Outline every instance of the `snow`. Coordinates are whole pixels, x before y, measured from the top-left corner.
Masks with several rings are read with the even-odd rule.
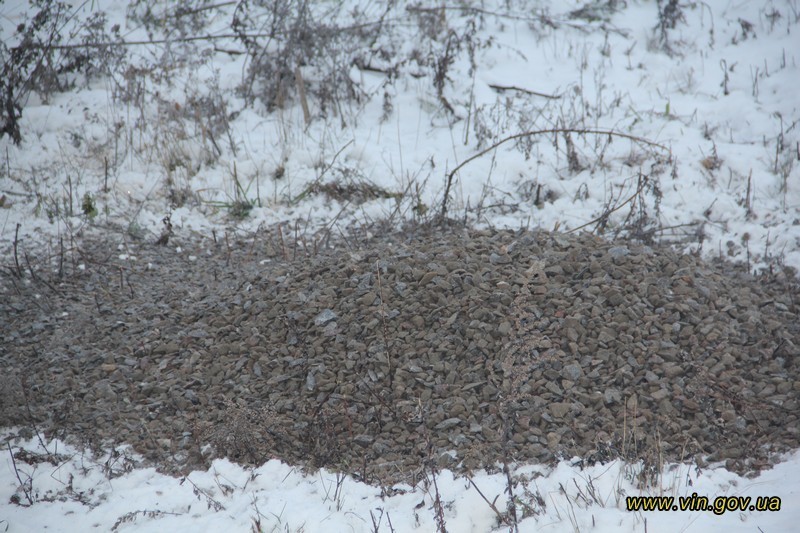
[[[208,471],[195,471],[184,477],[165,476],[150,468],[135,467],[140,458],[123,447],[97,457],[57,441],[47,442],[47,450],[57,460],[29,464],[7,452],[0,470],[0,529],[9,533],[35,531],[251,531],[257,522],[263,531],[437,531],[433,504],[436,494],[431,478],[412,487],[407,485],[379,488],[324,469],[305,474],[298,469],[274,459],[257,468],[244,468],[225,459],[215,460]],[[794,506],[800,496],[800,453],[793,453],[776,467],[752,479],[739,477],[720,466],[701,469],[687,465],[666,465],[657,485],[641,490],[633,482],[643,467],[618,461],[581,467],[579,459],[566,460],[553,467],[530,465],[513,468],[514,494],[518,504],[519,531],[655,531],[791,531],[800,514]],[[435,476],[447,531],[470,532],[507,531],[488,502],[492,502],[501,514],[507,511],[506,475],[476,472],[468,479],[444,470]],[[627,511],[626,496],[659,496],[686,497],[707,496],[712,504],[717,497],[750,498],[750,506],[760,497],[780,498],[780,511]],[[35,438],[25,441],[15,440],[11,450],[47,455],[41,443]],[[15,468],[35,503],[29,504],[15,472]],[[12,496],[21,502],[10,504]]]
[[[344,227],[387,217],[424,217],[439,212],[447,173],[493,143],[518,132],[562,128],[613,131],[667,147],[667,151],[638,141],[606,135],[572,135],[580,169],[569,169],[563,136],[533,135],[527,152],[510,142],[464,165],[454,177],[448,213],[481,226],[574,230],[635,194],[642,175],[649,179],[635,202],[610,214],[611,234],[634,209],[645,209],[654,232],[685,250],[747,262],[753,270],[800,265],[800,121],[798,6],[795,0],[689,3],[670,36],[671,55],[658,46],[656,1],[630,0],[603,22],[568,17],[582,2],[480,2],[487,14],[477,29],[474,71],[463,53],[451,65],[443,92],[455,114],[444,112],[428,71],[410,62],[400,67],[395,81],[378,72],[348,69],[367,97],[324,117],[311,97],[312,121],[307,125],[297,102],[269,113],[261,102],[249,107],[235,90],[247,69],[247,54],[214,53],[212,43],[198,42],[197,60],[207,51],[211,60],[165,70],[152,67],[166,54],[163,44],[131,47],[129,60],[145,70],[132,80],[117,72],[65,93],[28,95],[20,122],[24,141],[17,147],[6,134],[0,141],[0,248],[8,249],[16,238],[23,249],[94,227],[78,206],[86,193],[98,204],[98,222],[112,223],[153,240],[161,233],[163,217],[169,213],[176,232],[253,231],[262,226],[303,219],[313,229]],[[172,530],[249,531],[257,521],[263,531],[431,531],[436,529],[430,486],[403,487],[400,494],[382,496],[380,489],[324,471],[308,474],[274,460],[252,471],[222,460],[182,481],[142,467],[120,472],[122,457],[97,457],[53,441],[47,448],[64,456],[55,463],[26,464],[7,455],[0,473],[0,531]],[[545,502],[520,523],[520,531],[789,531],[796,526],[800,455],[794,454],[756,479],[742,479],[722,469],[665,464],[659,487],[641,491],[630,481],[639,466],[615,462],[583,468],[566,459],[554,469],[522,464],[514,472]],[[505,476],[476,472],[470,481],[443,470],[437,480],[449,532],[503,529],[475,486],[503,512],[507,501]],[[776,496],[783,499],[780,512],[627,512],[623,496],[641,494],[687,495]],[[217,87],[230,120],[216,157],[200,122],[181,113],[195,96],[213,93]],[[128,1],[80,2],[61,33],[103,9],[127,41],[150,39],[144,27],[127,19]],[[375,45],[407,55],[419,44],[413,17],[402,2],[391,15],[402,22],[393,36],[379,35]],[[360,202],[309,193],[315,184],[371,184],[399,196]],[[9,48],[19,42],[14,30],[36,10],[26,2],[0,3],[0,36]],[[210,19],[207,34],[228,34],[231,8],[224,4]],[[245,219],[229,217],[229,205],[241,195],[254,206]],[[454,8],[440,18],[458,34],[469,14]],[[12,442],[12,448],[43,452],[38,441]],[[35,504],[27,505],[19,481],[31,481]],[[213,42],[223,50],[242,49],[232,38]],[[169,189],[188,191],[189,200],[178,206]],[[368,1],[366,16],[376,20],[383,8]],[[150,2],[155,12],[168,10],[172,2]],[[383,93],[391,97],[392,110],[384,118]],[[140,88],[145,99],[121,98]],[[519,87],[539,96],[489,86]],[[526,501],[521,481],[514,494]],[[360,2],[349,0],[347,6],[364,9]]]

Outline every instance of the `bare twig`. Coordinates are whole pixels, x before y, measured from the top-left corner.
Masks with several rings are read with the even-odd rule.
[[[228,232],[226,230],[225,234],[225,238],[226,252],[227,252],[226,257],[226,266],[228,266],[230,262],[231,254],[231,249],[230,245]]]
[[[57,294],[61,295],[62,293],[46,280],[36,275],[32,267],[28,254],[25,251],[24,256],[25,260],[32,277],[35,281],[42,283],[49,288],[49,289]]]
[[[495,513],[500,521],[505,524],[511,527],[511,524],[507,516],[504,516],[495,505],[495,501],[497,500],[497,496],[491,503],[478,487],[471,478],[468,477],[467,479],[472,486]]]
[[[446,524],[444,517],[444,510],[440,495],[436,478],[436,468],[432,466],[431,471],[435,497],[434,496],[433,506],[436,524],[438,533],[447,533]]]
[[[515,86],[506,86],[494,84],[489,84],[489,87],[498,91],[506,91],[511,90],[520,92],[549,99],[560,99],[563,95],[554,95],[533,91]]]
[[[15,235],[13,245],[14,254],[14,258],[16,269],[17,276],[21,278],[23,273],[18,260],[18,232],[22,224],[18,223],[16,224]]]
[[[516,509],[516,504],[513,489],[513,482],[507,458],[507,451],[504,450],[503,469],[507,481],[508,505],[510,533],[519,533],[518,520]],[[508,446],[509,437],[504,440],[504,449]],[[510,431],[509,433],[506,435],[510,435]]]
[[[59,279],[63,279],[63,274],[64,272],[63,267],[64,257],[64,253],[63,236],[59,234],[59,268],[58,273]]]
[[[624,201],[608,211],[604,211],[601,215],[590,221],[582,225],[572,229],[565,233],[573,233],[588,226],[598,222],[606,218],[611,214],[620,209],[624,206],[629,203],[640,194],[643,184],[640,182],[639,186],[634,194],[632,195]]]
[[[352,139],[341,147],[321,172],[319,176],[310,184],[296,197],[290,201],[290,204],[295,205],[304,198],[318,186],[322,179],[333,166],[336,160],[339,156],[348,146],[354,142]]]
[[[243,38],[251,39],[264,38],[273,38],[287,34],[292,30],[276,30],[266,33],[224,33],[213,35],[209,34],[192,36],[157,39],[126,41],[108,41],[89,43],[61,44],[43,43],[31,43],[30,48],[35,49],[64,50],[108,48],[115,46],[140,46],[206,41],[210,42],[224,39],[239,40]],[[405,18],[399,17],[380,21],[370,22],[335,28],[337,32],[343,32],[361,30],[388,22],[405,22]]]
[[[299,220],[295,220],[295,230],[293,246],[293,260],[296,260],[297,256],[297,252],[299,237]]]
[[[7,447],[11,456],[13,468],[17,479],[24,494],[29,504],[29,505],[33,506],[34,502],[32,498],[31,491],[27,483],[23,482],[16,466],[16,460],[15,458],[9,442],[7,442]],[[30,476],[28,482],[31,482]]]
[[[549,134],[560,134],[573,133],[579,135],[591,134],[598,135],[606,135],[610,137],[617,137],[629,139],[635,142],[658,148],[666,152],[672,152],[667,146],[636,136],[612,130],[588,129],[564,128],[553,128],[549,129],[528,131],[512,135],[498,141],[487,148],[468,158],[459,164],[446,175],[446,183],[440,216],[443,220],[447,213],[447,203],[452,185],[453,178],[456,173],[469,163],[496,149],[501,145],[507,142],[531,136]]]
[[[304,121],[307,127],[311,121],[311,117],[305,90],[305,83],[299,66],[295,66],[295,81],[304,117]]]
[[[389,385],[391,389],[392,383],[391,355],[389,351],[388,338],[388,330],[386,321],[386,317],[380,270],[380,260],[376,260],[376,267],[378,282],[380,305],[380,310],[382,321],[384,344],[387,357]]]
[[[410,6],[406,7],[407,12],[436,13],[447,11],[460,11],[475,14],[494,16],[498,17],[527,22],[539,22],[551,27],[556,28],[557,26],[551,18],[544,16],[531,17],[522,15],[516,15],[512,13],[503,13],[475,7],[467,6],[443,6],[432,7]],[[572,26],[578,26],[572,23]]]
[[[192,9],[178,9],[173,13],[165,15],[165,18],[178,18],[197,14],[206,11],[237,4],[237,1],[227,1],[211,5],[206,5],[198,8]]]
[[[288,255],[286,249],[285,242],[282,231],[282,230],[280,223],[277,227],[281,245],[281,250],[284,261],[288,261]]]
[[[212,496],[210,492],[198,486],[187,476],[180,481],[181,486],[184,481],[188,481],[192,485],[194,493],[200,500],[201,496],[205,498],[208,508],[211,509],[213,508],[217,512],[226,510],[226,507]]]
[[[35,423],[32,411],[31,411],[29,398],[27,392],[27,379],[23,376],[21,380],[22,390],[23,396],[25,403],[26,410],[30,421],[31,426],[32,426],[39,442],[42,447],[48,455],[51,455]],[[38,352],[36,355],[38,356]]]

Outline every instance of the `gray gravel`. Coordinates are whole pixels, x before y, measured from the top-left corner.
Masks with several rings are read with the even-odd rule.
[[[60,253],[34,257],[38,278],[18,277],[5,268],[0,277],[0,425],[19,425],[96,446],[125,442],[168,471],[182,471],[202,466],[217,455],[252,464],[276,457],[297,464],[338,468],[376,483],[411,478],[430,465],[467,470],[495,466],[503,460],[547,462],[574,457],[589,463],[621,457],[657,465],[658,461],[722,461],[739,473],[758,471],[775,462],[778,453],[798,448],[800,321],[798,317],[798,286],[793,271],[755,278],[726,263],[711,264],[660,247],[543,232],[418,230],[344,242],[336,249],[283,245],[277,232],[265,230],[242,239],[173,238],[168,248],[139,242],[120,250],[108,241],[88,239],[67,250],[59,279]]]

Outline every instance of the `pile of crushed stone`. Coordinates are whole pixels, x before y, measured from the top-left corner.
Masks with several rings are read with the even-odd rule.
[[[791,272],[756,278],[725,262],[712,263],[662,247],[537,231],[490,231],[417,228],[403,233],[339,242],[336,248],[285,243],[280,232],[262,231],[245,239],[173,238],[168,246],[88,237],[61,254],[33,259],[35,275],[7,267],[0,278],[0,359],[5,377],[0,379],[0,425],[26,427],[95,447],[124,442],[169,471],[203,468],[214,456],[257,465],[273,457],[301,465],[338,469],[375,483],[409,479],[432,467],[469,471],[508,462],[545,462],[574,457],[591,463],[621,457],[656,465],[663,461],[721,461],[738,473],[758,471],[800,444],[798,283]]]

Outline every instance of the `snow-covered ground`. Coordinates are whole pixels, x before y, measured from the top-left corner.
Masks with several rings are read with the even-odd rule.
[[[58,79],[76,84],[74,90],[41,92],[16,90],[22,109],[19,147],[6,135],[0,141],[2,207],[0,211],[0,243],[41,241],[48,236],[73,234],[86,227],[114,221],[134,236],[158,236],[168,213],[177,232],[226,226],[244,232],[275,223],[300,220],[307,231],[331,230],[381,219],[428,219],[440,213],[448,191],[447,215],[485,225],[569,230],[581,227],[608,235],[637,234],[681,243],[682,248],[750,263],[752,268],[787,264],[800,268],[800,127],[798,7],[796,0],[687,3],[634,0],[626,2],[470,2],[443,8],[400,2],[388,10],[379,2],[352,0],[317,4],[309,27],[322,35],[303,56],[289,18],[269,17],[263,8],[235,12],[236,2],[204,10],[205,2],[186,2],[197,14],[179,16],[174,2],[98,2],[81,2],[56,20],[63,43],[114,42],[117,23],[120,37],[129,43],[121,60],[111,52],[92,62],[91,77],[67,73]],[[38,11],[23,1],[0,5],[1,37],[9,48],[20,43],[17,26]],[[286,65],[270,60],[283,54],[307,61],[277,88],[273,70]],[[234,15],[243,33],[262,36],[272,24],[276,38],[255,37],[254,56],[232,33]],[[52,61],[75,60],[90,47],[54,51]],[[322,31],[334,21],[338,27],[366,27],[366,35],[344,30],[326,38]],[[555,130],[506,142],[467,163],[467,159],[515,134]],[[87,37],[87,19],[106,12],[105,25]],[[296,89],[305,88],[308,124]]]
[[[267,70],[270,57],[298,53],[304,43],[278,31],[268,42],[269,27],[296,28],[256,7],[243,14],[236,3],[186,2],[190,12],[176,13],[176,2],[94,1],[58,11],[59,2],[49,2],[61,44],[109,42],[117,23],[127,57],[98,61],[90,78],[82,71],[61,73],[73,90],[19,89],[21,143],[0,137],[0,249],[34,249],[97,227],[119,239],[158,238],[167,215],[176,233],[217,231],[252,232],[265,225],[301,221],[302,232],[332,231],[380,220],[428,220],[442,212],[479,225],[592,231],[670,240],[684,249],[746,262],[753,270],[800,265],[800,36],[798,0],[683,2],[641,0],[584,2],[509,1],[432,3],[313,2],[312,17],[323,47],[276,88]],[[430,490],[420,486],[383,498],[380,490],[325,472],[307,475],[274,461],[250,472],[222,460],[182,481],[139,468],[118,475],[122,459],[95,458],[59,444],[56,464],[29,465],[7,453],[0,474],[0,531],[167,530],[249,530],[258,523],[263,531],[428,531],[437,529]],[[520,524],[520,530],[618,531],[791,530],[799,517],[800,458],[796,454],[756,479],[741,479],[723,470],[667,465],[657,495],[782,497],[780,512],[628,512],[625,497],[640,493],[632,483],[637,466],[612,463],[581,469],[566,461],[553,471],[535,466],[518,467],[531,493],[543,499]],[[437,481],[448,531],[482,531],[503,526],[477,489],[502,512],[506,510],[505,476],[476,473],[471,482],[443,471]],[[19,45],[37,7],[14,1],[0,3],[0,36],[7,50]],[[230,26],[235,15],[241,27],[265,53],[252,56]],[[50,61],[73,59],[84,48],[54,49]],[[8,71],[33,80],[36,61]],[[334,38],[322,31],[327,23],[349,28]],[[521,480],[514,494],[527,503],[524,484]],[[32,505],[19,485],[30,482]],[[306,90],[307,119],[298,89]],[[34,441],[12,446],[39,447]]]
[[[436,491],[433,485],[373,487],[327,471],[306,474],[275,459],[258,468],[246,469],[225,460],[216,460],[207,472],[194,472],[183,478],[168,477],[148,468],[134,468],[135,456],[123,449],[99,458],[57,442],[50,442],[46,449],[59,456],[53,463],[15,460],[7,453],[0,471],[0,530],[11,532],[44,531],[333,531],[437,531],[435,505]],[[700,469],[684,465],[670,465],[661,472],[659,486],[641,491],[633,484],[641,466],[616,462],[580,468],[577,460],[561,462],[556,468],[521,466],[513,472],[519,531],[638,531],[661,532],[673,531],[786,532],[794,530],[799,516],[796,506],[800,492],[800,454],[796,453],[775,468],[754,479],[742,478],[720,467]],[[477,473],[468,479],[443,470],[435,480],[447,532],[509,531],[509,526],[498,520],[498,512],[509,521],[506,475]],[[709,510],[628,511],[626,498],[638,495],[672,497],[674,507],[705,495],[711,506]],[[36,438],[13,446],[39,454],[46,452]],[[748,510],[761,503],[774,510]]]

